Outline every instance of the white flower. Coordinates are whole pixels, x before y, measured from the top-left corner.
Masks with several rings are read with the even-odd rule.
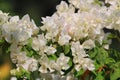
[[[83,11],[86,11],[93,7],[92,4],[93,6],[92,2],[93,4],[94,0],[69,0],[69,2],[75,6],[77,8],[78,8]]]
[[[20,16],[14,16],[10,18],[10,22],[12,22],[16,23],[20,20],[19,17]]]
[[[87,69],[91,71],[95,69],[94,65],[92,60],[88,58],[84,58],[78,55],[76,56],[74,56],[74,60],[73,61],[75,64],[75,68],[78,72],[81,68],[82,69],[86,70]]]
[[[2,27],[2,33],[4,38],[5,36],[5,40],[10,43],[15,42],[22,42],[27,40],[28,39],[37,32],[39,31],[37,31],[38,29],[34,23],[30,21],[29,16],[27,15],[25,15],[20,21],[18,16],[15,16],[11,17],[9,22],[4,24]]]
[[[94,48],[94,43],[90,44],[92,43],[88,43],[90,41],[91,42],[91,40],[89,40],[84,43],[82,44],[84,45],[79,45],[81,44],[77,41],[78,42],[72,42],[71,44],[71,48],[73,57],[73,61],[75,65],[75,69],[78,71],[83,68],[83,69],[87,69],[92,70],[94,69],[93,61],[91,59],[87,58],[84,58],[88,56],[88,53],[87,55],[84,49],[84,48],[91,49],[93,46]],[[87,44],[88,44],[88,45],[87,46]]]
[[[64,45],[68,43],[70,42],[68,41],[72,38],[68,35],[61,35],[59,38],[58,42],[60,45]]]
[[[76,42],[72,42],[71,45],[72,54],[73,56],[80,55],[83,57],[89,56],[85,53],[83,46],[79,44],[81,43],[78,41]]]
[[[39,69],[40,72],[43,73],[53,72],[54,70],[52,66],[54,62],[50,61],[46,55],[42,55],[41,59],[39,61],[40,65],[41,65]],[[48,70],[49,68],[49,72]]]
[[[55,22],[57,19],[57,15],[53,15],[51,19],[51,17],[42,18],[43,20],[42,24],[43,23],[44,24],[41,28],[41,30],[45,31],[46,29],[47,31],[46,36],[45,34],[46,39],[51,40],[51,39],[54,40],[53,38],[57,36],[59,29],[58,23],[57,25]]]
[[[57,51],[56,50],[55,48],[51,46],[47,46],[44,51],[46,53],[49,55],[53,54]]]
[[[75,11],[75,8],[71,5],[67,6],[69,5],[64,1],[60,1],[62,2],[58,5],[57,4],[56,10],[57,8],[57,13],[59,14],[63,14],[67,12],[72,13],[76,12]]]
[[[68,10],[68,5],[65,1],[61,1],[61,3],[56,7],[57,9],[57,11],[62,12],[64,12]]]
[[[83,47],[83,48],[87,49],[91,49],[95,47],[95,44],[93,40],[89,39],[89,40],[84,41],[82,45]]]
[[[66,56],[65,56],[62,52],[54,65],[53,63],[53,66],[56,70],[61,71],[61,69],[64,69],[65,70],[69,68],[68,62],[70,58]]]
[[[3,13],[0,9],[0,26],[6,22],[7,22],[9,17],[7,13]]]
[[[29,64],[28,70],[34,72],[32,71],[36,71],[38,68],[38,64],[37,60],[33,59],[29,59],[31,60],[28,60]]]
[[[30,71],[34,71],[38,69],[38,67],[37,62],[38,64],[37,60],[36,60],[33,58],[28,57],[26,56],[26,52],[22,52],[18,53],[11,53],[11,58],[13,58],[13,59],[17,65],[17,67],[21,67],[25,69],[26,70]]]
[[[37,51],[45,49],[47,41],[42,33],[40,36],[39,34],[37,39],[36,36],[34,39],[33,37],[32,44],[32,48]]]
[[[111,5],[116,5],[117,2],[117,0],[105,0],[105,3],[110,3]],[[118,1],[120,1],[118,0]]]
[[[80,0],[70,0],[68,1],[76,7],[79,8],[80,4]]]
[[[106,44],[107,45],[102,45],[105,35],[103,28],[114,29],[120,31],[120,4],[120,0],[105,0],[105,3],[109,3],[112,4],[108,7],[101,5],[95,4],[95,0],[68,0],[69,4],[66,3],[68,2],[63,1],[56,7],[57,11],[51,16],[44,18],[42,18],[42,22],[43,24],[40,28],[40,29],[45,32],[40,32],[43,34],[36,34],[39,32],[39,28],[36,25],[32,19],[31,21],[29,15],[25,15],[21,20],[18,16],[9,17],[8,14],[4,13],[0,10],[0,31],[1,29],[0,39],[4,38],[7,42],[11,44],[10,49],[11,54],[10,55],[12,62],[16,64],[18,72],[20,67],[24,68],[25,70],[33,72],[33,71],[38,70],[38,61],[40,65],[39,70],[43,79],[51,79],[55,80],[56,79],[60,79],[61,75],[64,73],[62,70],[66,70],[70,67],[68,63],[71,57],[69,56],[65,56],[65,54],[61,52],[59,56],[58,55],[56,60],[52,60],[48,57],[53,54],[57,53],[57,49],[58,45],[62,46],[62,47],[67,44],[70,44],[70,51],[72,55],[72,59],[74,64],[74,69],[78,71],[82,69],[87,70],[87,69],[91,71],[95,69],[93,62],[88,56],[86,49],[91,50],[89,49],[93,49],[96,45],[95,44],[96,40],[98,42],[104,47],[108,49],[110,43]],[[30,57],[26,56],[26,52],[21,52],[21,48],[28,43],[28,39],[32,39],[32,49],[34,49],[39,54],[40,58],[36,60],[34,57]],[[73,75],[69,76],[69,75],[61,78],[62,79],[70,80],[73,79]],[[53,73],[56,72],[60,73],[60,75],[51,75],[51,73]],[[46,44],[52,40],[52,44],[51,42],[50,45]],[[15,74],[15,70],[11,71],[12,74]],[[52,47],[55,45],[57,47]]]
[[[83,69],[87,69],[91,71],[95,69],[95,67],[92,60],[88,58],[84,58],[84,64],[82,65]]]
[[[40,45],[40,41],[39,43],[38,37],[37,39],[36,37],[32,39],[32,48],[37,51],[39,51]]]

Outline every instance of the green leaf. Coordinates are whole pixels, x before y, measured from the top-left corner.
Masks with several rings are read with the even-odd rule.
[[[72,66],[73,64],[72,59],[70,59],[68,63],[69,66]]]
[[[64,46],[64,53],[67,54],[70,52],[70,48],[71,48],[69,44],[68,44]]]
[[[120,52],[114,49],[110,49],[112,50],[109,50],[109,54],[111,58],[112,58],[116,61],[120,61]]]
[[[49,60],[57,60],[57,56],[54,54],[50,55],[48,55]]]
[[[32,50],[27,52],[27,56],[31,57],[35,54],[34,53]]]
[[[105,63],[107,64],[112,63],[114,63],[116,61],[112,58],[107,58]]]
[[[90,59],[91,58],[95,58],[95,57],[97,54],[98,53],[97,48],[94,48],[93,50],[89,52]]]
[[[82,75],[85,71],[82,69],[80,71],[76,71],[76,72],[75,76],[78,77]]]
[[[31,57],[31,55],[29,51],[28,51],[26,47],[23,47],[23,52],[24,50],[27,54],[27,56]]]
[[[0,44],[4,43],[6,41],[4,39],[0,39]]]
[[[98,52],[96,57],[95,57],[98,62],[102,65],[104,65],[106,61],[106,60],[109,56],[107,51],[106,50],[102,48],[98,48],[97,52],[98,50]]]
[[[96,77],[95,80],[104,80],[104,76],[101,74],[104,72],[99,72]]]
[[[33,55],[35,59],[39,59],[40,57],[41,56],[37,53],[39,52],[37,52],[31,48],[27,46],[24,46],[21,50],[26,52],[26,55],[29,57],[33,57]]]
[[[31,48],[32,40],[32,38],[31,38],[27,40],[29,41],[28,42],[27,47]]]
[[[118,62],[117,62],[111,65],[110,68],[115,69],[120,68],[120,61]]]
[[[97,61],[94,61],[95,69],[96,70],[97,70],[101,67],[104,65],[102,65],[97,63]]]
[[[93,4],[103,5],[101,4],[103,3],[99,0],[95,0]]]
[[[115,71],[111,73],[110,76],[110,80],[118,80],[116,79],[120,78],[120,68],[118,68],[114,70]]]
[[[108,35],[108,39],[111,39],[116,38],[116,35],[111,33],[111,34]]]
[[[116,79],[120,78],[120,62],[117,62],[115,63],[110,66],[113,70],[110,74],[110,79],[113,80],[118,80]]]
[[[15,72],[15,73],[18,78],[22,78],[27,77],[28,80],[30,80],[30,72],[21,67],[18,71]]]
[[[95,62],[96,60],[96,64],[104,65],[106,61],[106,60],[109,56],[108,53],[104,48],[100,47],[96,47],[91,51],[89,53],[90,58],[94,60]]]
[[[97,74],[95,70],[94,71],[90,71],[96,76],[97,76]]]

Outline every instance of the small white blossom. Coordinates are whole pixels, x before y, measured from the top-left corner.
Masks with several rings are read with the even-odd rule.
[[[54,70],[52,66],[54,62],[50,61],[49,60],[47,56],[46,55],[42,55],[41,60],[40,58],[39,62],[41,65],[39,69],[40,72],[43,73],[53,72]],[[49,72],[48,70],[49,68]]]
[[[64,45],[68,43],[70,42],[68,41],[72,38],[68,35],[61,35],[59,38],[58,42],[60,45]]]
[[[61,69],[64,69],[65,70],[69,68],[68,62],[70,58],[66,56],[65,56],[62,52],[54,65],[53,63],[53,66],[56,70],[61,71]]]
[[[31,36],[35,34],[35,32],[39,31],[38,30],[37,26],[32,22],[30,20],[28,15],[25,15],[20,21],[18,16],[15,16],[11,17],[9,22],[4,24],[3,23],[2,30],[3,37],[5,37],[5,40],[10,43],[15,42],[21,42],[25,41],[31,37]]]
[[[74,60],[73,60],[75,64],[75,69],[78,71],[82,69],[86,70],[87,69],[91,71],[95,69],[94,65],[92,60],[88,58],[84,58],[78,55],[76,56],[74,56]]]
[[[54,47],[50,46],[47,46],[44,51],[46,53],[49,55],[53,54],[57,51]]]
[[[13,53],[11,54],[11,58],[13,58],[13,59],[17,65],[17,67],[22,67],[26,70],[30,71],[34,71],[38,69],[37,61],[33,58],[27,57],[25,52],[21,52],[19,53],[15,54],[17,53]]]
[[[89,39],[90,40],[85,40],[87,41],[83,42],[82,47],[83,45],[83,48],[87,49],[91,49],[95,47],[95,44],[93,40]]]
[[[89,56],[85,53],[83,46],[79,44],[81,43],[78,41],[76,42],[72,42],[71,45],[72,54],[73,56],[80,55],[83,57]]]
[[[37,51],[45,49],[47,41],[44,36],[43,34],[39,35],[38,35],[37,39],[36,36],[34,39],[33,37],[32,44],[32,48]]]
[[[7,13],[3,13],[0,9],[0,26],[6,22],[7,22],[9,17]]]

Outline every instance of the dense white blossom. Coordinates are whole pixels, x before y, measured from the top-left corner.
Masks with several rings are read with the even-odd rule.
[[[43,34],[39,35],[38,36],[38,37],[33,38],[32,43],[32,48],[37,51],[42,50],[46,47],[47,41],[44,36]]]
[[[68,35],[61,35],[59,38],[58,42],[60,45],[64,45],[68,43],[70,42],[68,41],[72,38]]]
[[[43,73],[48,73],[50,71],[51,72],[55,71],[54,70],[53,66],[52,68],[53,64],[54,61],[49,61],[48,57],[45,55],[43,55],[39,61],[41,65],[39,69],[40,72]],[[49,71],[48,70],[49,68]]]
[[[75,76],[73,75],[72,70],[65,75],[63,70],[68,70],[74,63],[73,70],[79,71],[82,70],[87,70],[91,71],[95,69],[94,62],[93,60],[89,58],[89,56],[88,52],[97,46],[96,42],[106,49],[109,49],[109,44],[111,44],[111,41],[106,39],[108,35],[104,32],[103,28],[112,29],[118,30],[120,33],[120,0],[105,0],[105,3],[101,2],[100,1],[101,5],[94,0],[69,0],[68,3],[64,1],[60,1],[62,2],[56,7],[56,11],[52,16],[48,16],[44,18],[42,18],[42,22],[40,23],[44,24],[38,28],[32,19],[31,21],[29,15],[27,15],[23,16],[21,20],[18,16],[10,16],[6,13],[1,12],[0,10],[0,39],[4,39],[6,41],[10,44],[9,51],[10,49],[10,55],[11,61],[15,64],[17,68],[12,70],[11,69],[11,74],[16,75],[14,71],[19,71],[21,67],[27,71],[28,71],[32,72],[38,70],[40,73],[42,79],[45,80],[49,79],[54,80],[73,80]],[[105,40],[109,41],[107,43],[103,45],[103,44],[104,39]],[[110,4],[109,6],[105,6],[104,4]],[[71,61],[71,65],[67,64]],[[26,55],[28,54],[32,55],[30,56]],[[25,48],[27,50],[22,50]],[[31,39],[31,42],[28,40]],[[41,31],[40,33],[38,32]]]
[[[38,63],[34,58],[30,58],[26,56],[26,52],[22,52],[18,53],[12,53],[11,56],[12,60],[14,60],[13,63],[14,61],[17,65],[17,67],[21,67],[25,69],[26,70],[30,71],[34,71],[38,69],[38,67],[37,63]]]
[[[8,14],[7,13],[3,13],[0,9],[0,27],[1,29],[1,25],[7,22],[9,18]]]
[[[89,39],[90,40],[85,40],[87,41],[83,42],[82,47],[83,45],[83,48],[87,49],[91,49],[95,47],[95,45],[94,41],[93,41]]]
[[[11,17],[9,21],[10,22],[8,22],[4,24],[3,23],[2,30],[2,34],[4,38],[5,36],[5,40],[10,43],[16,42],[20,42],[25,41],[30,38],[30,37],[38,32],[38,28],[33,21],[31,23],[29,16],[27,15],[25,15],[20,21],[18,16]]]
[[[62,53],[61,53],[55,64],[53,64],[55,69],[59,71],[63,69],[65,70],[69,68],[68,62],[70,58],[66,56]]]
[[[56,50],[54,47],[50,46],[46,46],[45,50],[43,51],[49,55],[53,54],[57,51]]]
[[[72,54],[73,56],[80,55],[82,56],[80,57],[84,57],[88,56],[85,52],[85,51],[82,45],[81,46],[79,41],[75,42],[72,42],[71,45]]]
[[[90,46],[88,43],[88,46],[86,46],[83,44],[85,44],[89,41],[91,40],[89,40],[84,43],[82,44],[84,45],[80,45],[80,43],[78,42],[73,42],[71,47],[73,58],[74,56],[73,61],[75,64],[75,69],[78,71],[83,68],[83,69],[94,70],[94,68],[93,61],[91,59],[87,58],[84,58],[88,56],[85,52],[84,47],[89,49],[95,45],[91,43]],[[91,44],[92,44],[92,45],[91,46]]]

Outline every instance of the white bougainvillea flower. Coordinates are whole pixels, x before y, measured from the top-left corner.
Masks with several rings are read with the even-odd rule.
[[[68,5],[65,1],[61,1],[61,3],[60,4],[56,6],[57,12],[59,14],[63,14],[67,12],[72,13],[76,12],[75,11],[75,9],[72,5]]]
[[[28,67],[28,71],[32,71],[32,72],[37,70],[38,68],[38,64],[37,60],[36,60],[32,58],[31,59],[29,58],[26,62],[24,66],[25,67],[29,66]]]
[[[63,70],[65,70],[69,69],[70,65],[68,65],[69,61],[73,60],[72,61],[74,65],[73,70],[76,69],[74,70],[80,71],[81,69],[86,70],[88,70],[87,69],[91,71],[95,69],[94,62],[94,61],[89,58],[89,52],[86,50],[91,50],[96,46],[95,42],[98,42],[103,48],[108,49],[111,42],[107,41],[109,42],[105,44],[103,44],[103,40],[104,42],[106,36],[103,30],[104,27],[108,29],[114,29],[120,31],[120,0],[105,0],[105,5],[106,3],[110,4],[110,6],[100,5],[94,0],[69,0],[68,3],[64,1],[61,1],[61,2],[56,8],[57,11],[51,16],[47,16],[46,18],[42,18],[42,24],[43,24],[39,29],[36,25],[32,19],[31,21],[29,15],[25,15],[21,20],[18,16],[7,16],[9,15],[0,11],[0,39],[5,39],[11,45],[10,48],[10,55],[12,62],[16,64],[17,69],[15,70],[19,71],[21,67],[28,71],[32,72],[37,70],[40,71],[41,78],[45,79],[58,80],[58,79],[65,80],[69,80],[74,79],[73,73],[72,75],[69,74],[73,71],[69,72],[65,77]],[[31,49],[29,50],[31,54],[35,52],[35,56],[29,57],[27,56],[27,52],[22,51],[22,49],[28,47]],[[31,43],[30,44],[29,39],[32,39]],[[11,73],[15,75],[15,71]],[[35,57],[37,55],[39,58]],[[59,48],[61,49],[59,52]],[[39,33],[37,32],[42,31]],[[71,56],[69,54],[70,52]]]
[[[78,71],[82,69],[87,70],[87,69],[91,71],[95,69],[95,67],[92,60],[88,58],[81,57],[80,55],[76,55],[78,56],[74,56],[73,62],[75,63],[75,69]]]
[[[57,51],[56,48],[55,48],[51,46],[46,46],[45,50],[44,51],[45,53],[49,55],[53,54]]]
[[[67,70],[69,67],[68,63],[70,58],[66,56],[62,53],[61,53],[59,57],[53,65],[53,67],[57,70],[62,73],[61,70],[64,69],[62,70]]]
[[[79,41],[76,42],[72,42],[71,45],[72,55],[75,56],[79,54],[82,56],[80,57],[84,57],[88,56],[85,51],[82,45],[81,46]]]
[[[46,54],[42,55],[41,59],[39,61],[40,65],[41,65],[39,69],[40,72],[43,73],[53,72],[54,70],[52,66],[53,66],[54,61],[50,61],[46,55],[44,55]],[[49,68],[49,72],[48,70]]]
[[[84,58],[88,56],[88,53],[87,55],[84,49],[85,48],[86,49],[90,49],[94,47],[95,46],[93,42],[91,43],[87,43],[92,41],[90,40],[88,40],[84,42],[83,45],[80,45],[80,42],[72,42],[71,47],[73,57],[73,61],[75,64],[75,69],[78,71],[82,69],[86,70],[84,69],[94,70],[94,68],[93,61],[91,59],[87,58]],[[88,44],[87,46],[85,45]]]
[[[13,23],[11,22],[16,23],[20,20],[19,16],[14,16],[10,18],[10,22]]]
[[[28,15],[25,15],[20,21],[18,16],[11,17],[9,22],[4,24],[2,27],[2,33],[4,38],[5,36],[5,40],[11,43],[14,42],[21,42],[25,41],[31,37],[32,35],[36,34],[37,31],[38,33],[38,28],[34,23],[33,21],[31,22]]]
[[[66,2],[62,1],[61,2],[58,6],[56,6],[57,11],[62,12],[60,13],[68,11],[68,4]]]
[[[64,35],[64,34],[60,36],[59,37],[58,43],[61,45],[64,45],[69,43],[69,40],[72,38],[68,35]]]
[[[83,45],[83,48],[87,49],[91,49],[95,47],[95,44],[93,40],[89,39],[90,40],[85,40],[87,41],[83,42],[82,47]]]
[[[80,9],[82,11],[86,11],[90,10],[91,7],[93,7],[92,4],[94,1],[95,0],[69,0],[69,2],[75,6],[75,7]]]
[[[26,52],[22,52],[18,53],[17,54],[15,53],[11,53],[11,57],[14,61],[12,62],[15,62],[17,65],[17,67],[21,67],[28,71],[34,71],[38,69],[38,61],[33,58],[28,57],[26,56]]]
[[[7,13],[3,13],[0,9],[0,26],[6,22],[8,22],[9,17]]]
[[[7,13],[3,13],[0,9],[0,39],[4,38],[3,37],[1,28],[4,23],[8,22],[9,17]]]
[[[47,42],[47,41],[44,36],[44,34],[40,34],[42,35],[38,35],[38,37],[33,38],[32,43],[32,48],[37,51],[45,49]]]
[[[105,3],[108,3],[112,5],[116,5],[119,0],[105,0]]]
[[[45,34],[46,39],[51,40],[52,39],[53,41],[55,36],[56,37],[57,36],[59,32],[59,28],[58,24],[55,24],[55,20],[57,20],[57,15],[53,15],[52,17],[54,18],[49,17],[43,18],[42,17],[43,21],[42,23],[44,24],[41,28],[40,26],[41,30],[45,31],[46,29],[47,31],[46,36]]]

